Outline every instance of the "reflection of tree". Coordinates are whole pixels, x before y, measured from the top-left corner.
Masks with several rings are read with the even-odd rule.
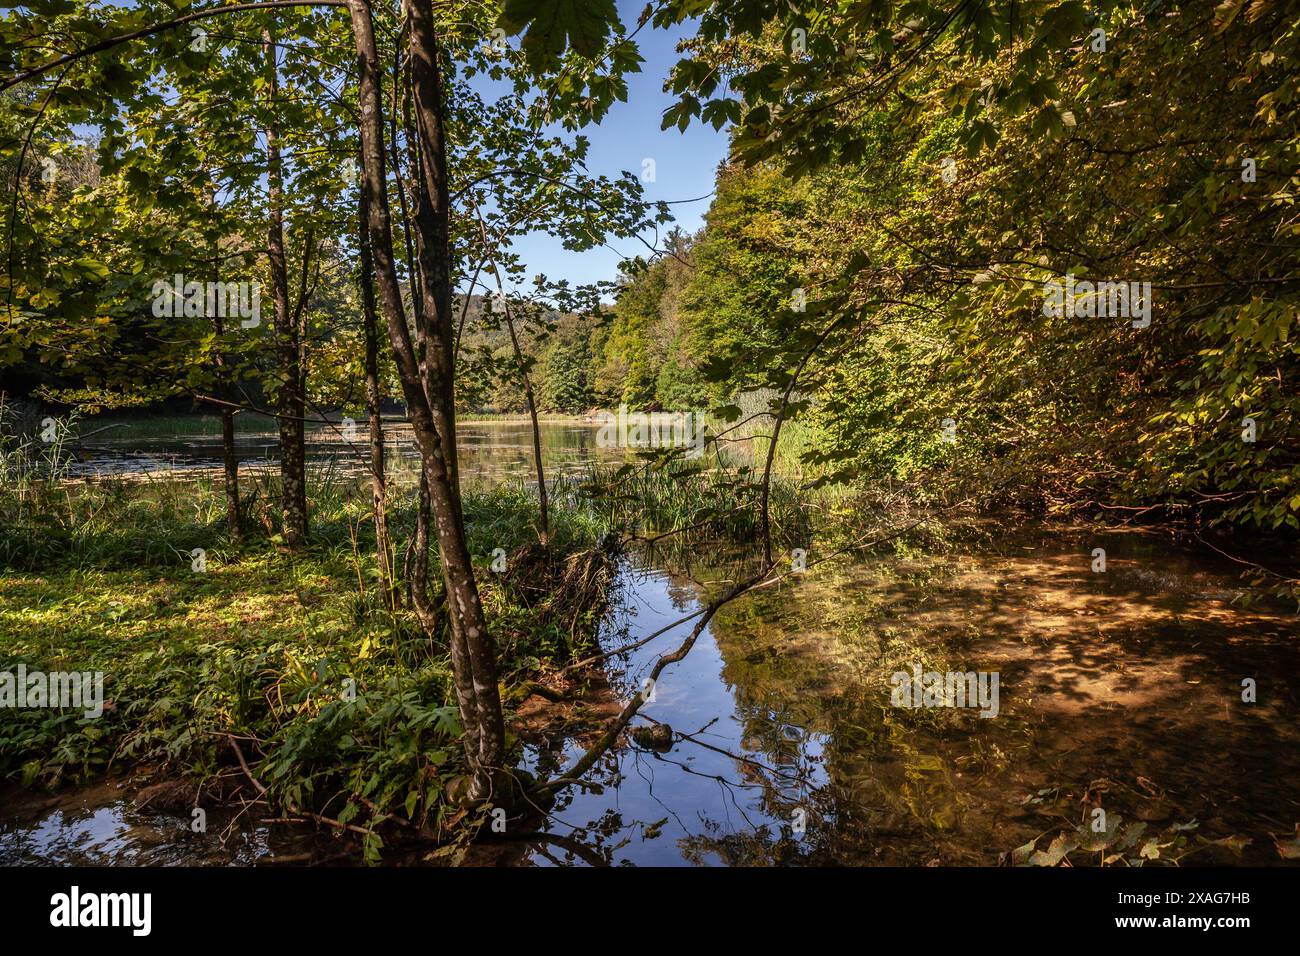
[[[835,781],[833,768],[824,774],[830,783],[815,784],[827,751],[810,749],[815,735],[806,735],[795,747],[781,747],[791,757],[787,765],[796,772],[764,766],[748,754],[736,756],[736,781],[719,781],[731,790],[746,795],[752,807],[768,819],[756,823],[747,819],[748,829],[737,829],[703,818],[703,832],[678,840],[683,859],[697,864],[719,862],[728,865],[858,865],[875,862],[874,846],[882,837],[897,838],[900,834],[881,830],[864,810],[852,789]],[[772,760],[773,754],[764,752],[763,756]]]
[[[560,817],[570,810],[580,790],[575,788],[559,792],[551,808],[535,807],[544,824],[540,830],[513,835],[510,842],[518,844],[510,854],[515,863],[526,862],[529,854],[535,853],[557,865],[585,864],[591,866],[608,866],[612,864],[614,852],[627,841],[615,840],[627,827],[620,813],[611,807],[597,819],[584,826],[566,824]],[[534,771],[543,776],[554,776],[565,765],[565,742],[563,738],[555,738],[538,747],[534,755]],[[615,751],[595,766],[583,786],[600,790],[607,787],[616,787],[622,778],[619,756]]]
[[[677,610],[693,610],[698,600],[700,588],[694,580],[678,576],[669,578],[666,587],[666,592]]]
[[[670,765],[672,772],[714,780],[726,795],[727,820],[708,818],[709,810],[673,804],[671,786],[656,793],[666,815],[698,820],[700,832],[677,841],[684,860],[697,863],[720,862],[737,865],[788,864],[850,864],[927,861],[935,857],[936,819],[953,810],[954,787],[935,783],[944,775],[918,773],[913,757],[922,737],[916,727],[894,727],[895,716],[884,713],[877,695],[865,685],[846,681],[843,663],[814,653],[788,653],[789,638],[805,627],[824,625],[817,603],[787,591],[739,602],[712,622],[710,632],[722,658],[722,676],[730,690],[740,733],[717,734],[710,723],[699,729],[676,727],[677,744],[670,754],[630,748],[606,754],[597,783],[617,788],[629,759],[650,765]],[[687,558],[668,574],[655,570],[643,554],[629,558],[631,574],[623,576],[601,637],[607,651],[651,633],[647,623],[636,618],[643,611],[644,575],[652,576],[679,609],[693,610],[708,598],[709,583],[734,577],[730,568]],[[602,818],[569,834],[611,859],[621,846],[612,819]],[[629,655],[608,660],[607,673],[615,685],[629,682]],[[728,758],[722,771],[691,759],[690,748],[708,749]],[[560,770],[558,751],[537,768],[544,775]],[[626,843],[629,827],[649,822],[618,819]],[[573,807],[569,797],[554,812]],[[656,552],[654,564],[664,563],[666,555]]]
[[[683,852],[692,858],[712,852],[724,861],[753,865],[759,863],[865,863],[877,861],[877,846],[883,843],[913,862],[933,854],[933,820],[950,811],[955,795],[950,788],[936,787],[909,768],[907,752],[872,693],[858,683],[843,684],[843,667],[818,655],[784,653],[781,648],[795,613],[802,628],[821,623],[808,617],[813,607],[792,604],[789,594],[780,600],[750,600],[714,622],[713,637],[723,659],[723,678],[731,688],[742,731],[733,780],[750,788],[752,802],[769,820],[747,833],[726,833],[712,828],[683,842]],[[806,832],[794,834],[794,820],[801,819]]]
[[[504,476],[527,475],[532,472],[532,442],[531,427],[527,421],[513,422],[471,422],[459,428],[457,455],[463,472],[470,475],[492,478]],[[540,424],[540,437],[549,480],[553,475],[569,474],[584,468],[605,455],[595,445],[595,428],[543,420]]]
[[[784,833],[777,835],[768,827],[764,826],[749,832],[727,832],[716,822],[704,821],[705,833],[685,838],[679,842],[683,857],[688,862],[698,865],[704,865],[715,861],[727,866],[759,866],[796,862],[799,855],[799,845]]]
[[[1114,711],[1106,700],[1095,703],[1085,719],[1066,724],[1008,708],[997,721],[983,721],[974,712],[898,710],[889,706],[884,678],[907,654],[928,652],[955,661],[968,651],[967,627],[994,632],[1007,628],[1005,609],[990,607],[981,585],[962,581],[932,587],[934,575],[954,573],[946,566],[914,570],[915,582],[893,567],[878,576],[836,576],[745,597],[711,619],[709,633],[717,648],[730,700],[699,719],[717,716],[726,727],[684,727],[673,721],[678,740],[670,752],[620,751],[623,767],[664,767],[652,795],[689,835],[676,839],[682,858],[693,863],[764,864],[986,864],[1039,829],[1040,820],[1017,802],[1032,779],[1085,782],[1131,770],[1131,761],[1114,739]],[[1189,779],[1211,740],[1219,752],[1287,758],[1284,733],[1264,725],[1195,723],[1195,732],[1170,743],[1153,739],[1168,720],[1156,701],[1144,710],[1149,720],[1128,730],[1134,740],[1152,740],[1142,756],[1152,778],[1203,794],[1214,784]],[[661,594],[694,611],[718,582],[736,576],[690,554],[671,573],[646,571]],[[1134,631],[1142,653],[1169,657],[1186,651],[1187,625],[1170,621],[1190,600],[1163,588],[1154,616]],[[1280,806],[1295,787],[1281,774],[1255,791],[1254,806],[1203,796],[1176,819],[1192,819],[1212,803],[1234,831],[1259,825],[1252,813],[1266,802]],[[1201,679],[1206,665],[1223,674],[1243,665],[1223,622],[1198,625],[1212,637],[1194,658],[1177,659],[1185,677]],[[1069,681],[1103,667],[1111,647],[1079,640],[1071,670],[1041,674],[1056,693],[1088,701]],[[619,634],[635,641],[661,622],[635,619],[645,600],[628,593]],[[684,775],[707,778],[725,791],[724,805],[698,799],[698,780],[674,792]],[[1052,564],[1037,574],[1062,590],[1078,586],[1056,578],[1075,573]],[[668,561],[668,548],[656,548],[654,562],[634,555],[637,569]],[[727,756],[699,760],[690,748],[707,746]],[[1274,652],[1261,648],[1254,668],[1262,671]],[[611,674],[626,670],[627,655],[612,660]],[[618,856],[618,840],[610,838],[600,848]],[[803,811],[805,833],[795,833],[796,811]],[[929,615],[913,621],[908,614],[919,605]],[[649,645],[632,662],[642,662],[656,645]],[[1105,587],[1133,587],[1115,577]],[[1067,794],[1062,801],[1077,811],[1077,801]],[[623,840],[638,822],[624,822]],[[1135,809],[1115,804],[1128,817]]]

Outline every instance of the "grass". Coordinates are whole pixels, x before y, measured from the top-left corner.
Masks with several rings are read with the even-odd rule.
[[[742,448],[745,461],[761,471],[767,455],[774,423],[770,413],[773,403],[779,406],[780,394],[770,389],[759,389],[739,394],[734,400],[740,412],[734,423],[709,420],[710,431],[725,434],[734,458]],[[815,428],[799,420],[785,420],[782,424],[776,451],[773,457],[773,473],[793,479],[808,480],[816,478],[819,472],[803,463],[803,455],[817,445],[818,434]]]
[[[458,413],[457,424],[531,424],[531,418],[526,411],[514,412],[463,411]],[[587,420],[584,414],[549,412],[538,412],[538,422],[583,423]]]
[[[753,541],[762,527],[758,509],[760,476],[745,468],[712,468],[687,463],[675,463],[662,469],[594,464],[587,473],[585,485],[596,493],[596,502],[611,522],[650,536],[687,528],[694,539],[721,537],[736,541]],[[788,542],[808,541],[810,515],[797,483],[778,476],[772,480],[769,505],[775,537]]]
[[[221,479],[206,474],[63,481],[58,448],[41,447],[45,458],[33,465],[31,448],[10,443],[0,464],[13,477],[0,492],[0,667],[104,672],[108,706],[99,720],[53,709],[0,710],[0,776],[52,788],[142,766],[198,781],[197,791],[221,795],[249,782],[234,757],[234,739],[273,806],[327,817],[363,830],[365,856],[377,860],[394,817],[446,841],[468,832],[454,796],[465,786],[459,720],[445,647],[430,642],[409,611],[389,611],[378,594],[368,484],[328,463],[308,467],[311,543],[303,552],[286,552],[275,535],[278,476],[273,470],[241,473],[249,530],[241,541],[226,536]],[[593,637],[603,615],[603,595],[567,595],[560,563],[524,569],[530,583],[555,593],[540,604],[488,569],[498,548],[525,557],[536,538],[536,497],[524,481],[505,484],[466,483],[463,498],[469,542],[500,660],[506,701],[554,662],[571,659]],[[754,476],[741,466],[706,469],[689,463],[658,470],[594,466],[583,482],[560,478],[551,481],[551,547],[560,557],[592,553],[610,530],[666,531],[689,526],[688,542],[719,539],[751,544],[758,533]],[[772,486],[773,527],[784,547],[810,540],[815,515],[796,481],[778,475]],[[393,469],[390,520],[394,538],[403,547],[415,524],[415,473],[399,460]],[[204,570],[196,570],[195,549],[202,549]]]
[[[276,538],[254,531],[238,542],[225,536],[220,483],[206,478],[84,483],[33,479],[0,495],[0,608],[0,669],[103,671],[108,706],[100,719],[86,719],[78,709],[0,709],[0,776],[52,787],[144,766],[198,780],[204,791],[219,793],[242,781],[228,741],[238,739],[272,804],[322,814],[363,829],[365,855],[376,860],[383,845],[384,823],[396,815],[442,838],[456,836],[457,810],[446,796],[462,786],[461,732],[445,647],[430,644],[409,611],[387,610],[377,589],[367,485],[324,467],[309,472],[313,543],[298,554],[279,549]],[[557,635],[556,610],[523,606],[487,568],[495,549],[515,550],[535,539],[536,501],[526,486],[468,486],[463,497],[471,550],[481,567],[480,588],[497,641],[510,650],[501,670],[527,680],[529,667],[573,650]],[[599,515],[559,488],[552,540],[561,555],[590,549],[605,529]],[[407,541],[415,520],[413,484],[399,476],[390,514],[397,540]],[[251,511],[255,529],[277,495],[276,480],[264,475]],[[581,624],[591,630],[598,600],[587,601]],[[205,549],[205,571],[194,571],[193,548]]]

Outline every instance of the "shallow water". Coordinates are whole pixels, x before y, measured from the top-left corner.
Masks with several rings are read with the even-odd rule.
[[[684,660],[666,669],[642,715],[672,726],[673,744],[661,751],[623,740],[590,776],[598,789],[566,791],[533,837],[476,848],[471,862],[533,865],[713,865],[792,864],[993,865],[1006,860],[1053,862],[1048,846],[1063,833],[1070,863],[1277,864],[1292,852],[1300,813],[1300,627],[1291,607],[1246,607],[1238,570],[1202,548],[1184,547],[1159,533],[1030,528],[968,536],[966,544],[825,564],[723,608]],[[197,838],[185,816],[133,806],[130,793],[101,786],[7,812],[0,820],[0,863],[240,863],[337,861],[350,845],[245,818],[218,820]],[[631,555],[601,639],[606,650],[629,644],[690,613],[737,572],[733,567],[685,566],[657,554]],[[890,675],[913,669],[998,674],[997,716],[955,707],[903,708],[891,702]],[[493,478],[531,471],[529,427],[523,422],[464,426],[463,470]],[[690,621],[608,665],[613,693],[628,700],[659,655],[675,648],[692,626]],[[582,468],[597,456],[593,427],[554,423],[545,426],[549,471]],[[594,739],[589,730],[527,738],[526,762],[532,770],[555,774]],[[1096,546],[1108,552],[1104,574],[1090,568]],[[1246,678],[1257,684],[1254,703],[1241,699]],[[1099,809],[1108,834],[1089,836]]]
[[[294,863],[326,859],[326,852],[317,839],[302,829],[245,818],[233,811],[211,811],[198,827],[194,818],[166,810],[153,809],[128,787],[106,783],[45,798],[19,791],[7,793],[6,812],[0,818],[0,866],[45,865],[94,866],[123,865],[249,865],[257,863]]]
[[[1242,595],[1233,572],[1155,536],[1131,533],[1099,537],[1044,529],[1013,544],[984,543],[938,555],[895,556],[810,572],[789,586],[752,595],[721,610],[686,659],[666,669],[642,714],[674,728],[673,746],[660,751],[626,741],[608,754],[591,777],[599,790],[567,790],[533,839],[503,842],[475,852],[474,862],[544,865],[743,865],[794,864],[993,865],[1034,838],[1042,852],[1059,833],[1072,833],[1102,807],[1120,838],[1134,838],[1123,859],[1184,857],[1184,864],[1282,863],[1276,840],[1289,840],[1300,817],[1300,704],[1290,678],[1300,671],[1296,617],[1282,609],[1245,609],[1232,602]],[[239,863],[336,859],[346,844],[323,847],[301,831],[248,821],[210,823],[208,836],[195,838],[187,817],[132,807],[129,794],[94,787],[0,822],[0,863]],[[692,612],[727,569],[666,569],[644,554],[630,559],[601,641],[608,650],[635,641]],[[908,709],[892,706],[888,676],[915,663],[941,669],[999,672],[998,716],[953,708]],[[611,663],[612,689],[625,701],[659,656],[678,645],[690,622]],[[528,766],[552,774],[575,759],[593,734],[559,735],[528,744]],[[1109,552],[1107,573],[1092,574],[1090,550],[1100,544]],[[1259,683],[1256,703],[1240,700],[1245,676]],[[1076,851],[1072,863],[1096,862],[1100,854]]]
[[[518,854],[531,863],[744,864],[798,863],[990,865],[1037,837],[1041,851],[1061,832],[1086,845],[1096,807],[1115,837],[1103,852],[1074,851],[1074,863],[1179,858],[1185,863],[1276,863],[1300,816],[1300,705],[1291,678],[1300,671],[1297,620],[1284,610],[1245,610],[1230,602],[1241,595],[1234,574],[1160,538],[1132,533],[1078,536],[1045,530],[1013,544],[986,543],[963,553],[864,562],[806,576],[792,587],[751,596],[722,610],[685,660],[666,669],[642,713],[677,730],[675,745],[663,752],[630,744],[608,757],[596,779],[607,784],[603,793],[573,792],[554,813],[546,831],[585,843],[597,857],[538,842]],[[888,676],[913,664],[1000,673],[998,716],[948,708],[914,710],[892,706]],[[650,633],[696,608],[704,588],[641,559],[628,573],[625,641]],[[690,628],[689,623],[629,655],[620,672],[625,695]],[[578,742],[559,738],[533,755],[546,766],[569,763],[581,749]],[[1092,546],[1106,546],[1110,560],[1105,575],[1090,570]],[[1243,703],[1241,681],[1256,679],[1259,699]],[[695,578],[716,579],[719,575],[695,568]]]
[[[171,428],[167,419],[128,423],[85,421],[78,429],[91,437],[69,448],[72,458],[66,473],[75,478],[217,472],[223,465],[222,439],[215,420],[182,419],[173,419]],[[464,478],[530,478],[533,471],[531,426],[527,420],[469,421],[458,423],[459,459]],[[592,461],[621,459],[625,453],[619,448],[597,448],[598,425],[566,420],[542,422],[543,456],[551,476],[581,471]],[[309,468],[331,465],[346,474],[360,474],[368,467],[369,453],[365,420],[355,422],[356,433],[345,432],[342,423],[308,424],[305,441]],[[278,463],[278,432],[268,428],[244,425],[236,434],[235,443],[241,469],[269,467]],[[391,461],[419,459],[410,425],[401,421],[385,421],[386,451]]]

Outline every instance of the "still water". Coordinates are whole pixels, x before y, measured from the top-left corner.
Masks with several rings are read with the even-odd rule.
[[[66,473],[71,477],[125,477],[148,474],[218,472],[223,464],[219,419],[195,417],[157,420],[92,420],[79,424],[76,431],[87,437],[69,443],[73,458]],[[530,476],[533,470],[531,427],[526,418],[482,421],[470,418],[458,423],[459,458],[464,476],[498,479]],[[598,427],[575,418],[542,422],[543,455],[549,474],[562,475],[578,471],[594,460],[621,458],[620,450],[597,448]],[[365,419],[354,422],[350,431],[347,421],[307,424],[305,440],[308,466],[331,466],[344,473],[360,473],[368,466],[369,452]],[[278,433],[261,420],[238,420],[235,443],[241,469],[269,468],[278,462]],[[404,421],[384,421],[386,452],[393,465],[419,460],[411,429]]]
[[[604,792],[572,791],[546,829],[585,844],[582,855],[539,841],[520,855],[531,863],[716,864],[995,865],[1021,847],[1045,852],[1062,833],[1074,863],[1180,860],[1186,864],[1279,863],[1293,847],[1300,806],[1300,703],[1291,678],[1300,671],[1297,621],[1286,609],[1244,611],[1235,575],[1163,539],[1140,534],[1081,535],[1046,529],[929,554],[883,557],[810,574],[784,590],[759,593],[723,609],[685,660],[666,669],[642,713],[677,732],[671,750],[629,745],[607,758],[598,777]],[[625,574],[622,609],[608,625],[622,643],[653,632],[695,609],[715,574],[706,568],[670,571],[642,557]],[[918,664],[937,670],[996,672],[1000,677],[998,715],[986,720],[975,710],[892,707],[890,676]],[[627,656],[614,681],[626,698],[661,654],[677,646],[690,623]],[[569,763],[585,741],[560,738],[539,745],[534,760],[549,767]],[[1105,545],[1111,560],[1105,576],[1090,572],[1090,548]],[[1254,704],[1242,702],[1242,681],[1249,676],[1262,688]],[[1097,807],[1107,813],[1102,836],[1091,833]]]
[[[1300,817],[1300,630],[1293,607],[1249,605],[1236,569],[1210,553],[1153,532],[1023,527],[1014,534],[968,527],[958,541],[823,566],[723,608],[685,659],[665,670],[641,714],[672,729],[671,744],[624,742],[590,776],[596,788],[568,790],[531,837],[474,849],[469,862],[502,865],[996,865],[1001,862],[1147,864],[1278,864],[1300,857],[1295,830]],[[195,839],[184,816],[134,805],[130,795],[101,787],[25,804],[0,819],[0,863],[242,863],[357,862],[344,842],[232,818]],[[643,551],[629,555],[600,641],[606,650],[633,643],[695,611],[736,570]],[[999,675],[997,717],[955,707],[908,709],[891,702],[891,677],[914,669]],[[462,468],[489,476],[528,475],[531,449],[527,424],[465,425]],[[529,767],[552,774],[575,759],[599,727],[591,701],[572,704],[565,730],[544,735],[522,728]],[[674,649],[692,627],[689,621],[608,664],[611,692],[602,714],[629,698],[661,654]],[[595,428],[578,423],[550,423],[544,433],[549,470],[577,470],[596,459]],[[109,455],[116,473],[169,455],[172,468],[214,463],[204,441],[164,450],[138,438]],[[1107,573],[1092,573],[1091,550],[1107,549]]]

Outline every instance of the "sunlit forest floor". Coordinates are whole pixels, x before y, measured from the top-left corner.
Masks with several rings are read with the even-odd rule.
[[[922,525],[867,555],[846,554],[722,609],[703,648],[677,666],[679,692],[646,709],[650,722],[735,723],[735,740],[720,739],[717,773],[756,800],[755,822],[714,840],[653,818],[659,801],[708,818],[709,802],[668,772],[692,740],[677,735],[670,751],[628,735],[583,794],[563,797],[553,813],[576,831],[567,851],[579,862],[691,860],[920,864],[1180,862],[1275,863],[1296,853],[1293,822],[1300,817],[1299,702],[1282,676],[1298,672],[1294,609],[1248,586],[1237,569],[1173,545],[1167,529],[1041,524],[1012,516],[954,516]],[[115,834],[152,812],[150,859],[195,862],[309,861],[522,862],[538,851],[528,843],[466,845],[479,826],[455,807],[464,779],[446,650],[431,646],[409,610],[384,606],[365,518],[367,488],[346,479],[313,489],[313,544],[298,553],[283,549],[255,506],[245,540],[229,541],[221,527],[218,484],[202,477],[35,485],[0,539],[8,568],[0,578],[0,645],[6,659],[49,670],[101,670],[107,674],[105,720],[59,711],[13,712],[0,725],[0,757],[10,781],[28,789],[10,798],[19,846],[59,814],[46,854],[86,820]],[[565,666],[682,615],[735,576],[753,540],[752,526],[719,520],[697,537],[634,548],[631,566],[606,549],[607,533],[639,515],[644,535],[681,525],[707,501],[722,515],[736,484],[724,475],[677,481],[648,476],[625,496],[601,503],[565,484],[553,507],[554,559],[538,563],[535,496],[521,483],[472,486],[465,500],[470,541],[497,646],[518,774],[555,773],[619,709],[647,658],[622,656],[566,674]],[[890,675],[911,669],[998,671],[1002,682],[998,720],[949,709],[890,708]],[[783,541],[815,541],[813,559],[875,522],[781,480],[774,489],[775,521]],[[173,833],[197,799],[210,809],[216,838],[199,846]],[[651,568],[670,599],[661,618],[645,613],[654,593],[616,581]],[[392,514],[401,541],[414,525],[412,488],[398,481]],[[817,811],[806,838],[776,835],[795,806]],[[775,790],[761,765],[798,772],[798,797]],[[1106,574],[1090,572],[1091,550],[1100,543],[1111,556]],[[1108,828],[1099,837],[1086,829],[1092,810],[1105,807]],[[1242,679],[1259,681],[1259,701],[1241,704]],[[636,634],[618,628],[621,613],[642,614]],[[606,839],[600,828],[641,833],[637,841]],[[505,574],[491,568],[498,547],[508,555]],[[274,839],[250,824],[272,818]],[[75,851],[68,861],[113,862]]]
[[[432,647],[408,607],[389,609],[378,586],[373,541],[363,521],[369,491],[359,483],[343,482],[313,497],[314,541],[305,551],[287,552],[253,520],[243,541],[228,540],[218,516],[219,485],[202,479],[30,487],[20,515],[0,536],[9,570],[0,578],[0,644],[6,660],[45,670],[105,673],[105,718],[89,721],[68,710],[8,710],[0,727],[0,759],[7,774],[26,785],[63,786],[150,764],[193,779],[197,790],[227,791],[246,773],[238,762],[252,759],[259,767],[257,784],[290,806],[331,807],[345,825],[358,813],[382,818],[390,803],[438,834],[447,790],[462,786],[457,740],[459,729],[445,649]],[[523,683],[547,660],[567,658],[588,645],[601,612],[603,556],[596,546],[602,526],[590,510],[556,508],[553,560],[538,562],[535,552],[535,501],[521,485],[467,490],[465,502],[471,545],[483,572],[481,588],[501,655],[505,691]],[[406,541],[414,524],[413,490],[396,488],[392,524]],[[497,574],[488,567],[499,552],[518,566]],[[574,566],[589,572],[581,587],[565,586]],[[521,579],[547,593],[545,600],[528,591]],[[366,849],[372,857],[382,842],[376,837]]]

